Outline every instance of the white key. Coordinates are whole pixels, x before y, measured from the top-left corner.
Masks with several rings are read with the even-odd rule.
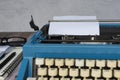
[[[112,70],[108,69],[110,70],[107,70],[103,69],[103,77],[107,78],[111,78],[112,76]]]
[[[40,68],[42,67],[38,68],[38,74],[39,76],[43,76],[47,75],[47,68]]]
[[[62,78],[59,80],[70,80],[70,78]]]
[[[59,80],[59,78],[50,78],[50,80]]]
[[[92,77],[100,77],[101,75],[101,69],[92,69],[91,72]]]
[[[70,80],[81,80],[83,79],[77,78],[73,78]]]
[[[44,58],[36,58],[35,60],[35,64],[39,66],[44,64]]]
[[[104,79],[99,79],[95,78],[94,80],[106,80]],[[108,80],[109,80],[109,79],[108,78]]]
[[[48,80],[48,78],[44,77],[39,77],[38,80]]]
[[[5,78],[1,76],[0,75],[0,80],[5,80]]]
[[[92,79],[85,79],[87,78],[83,79],[84,80],[94,80]]]
[[[100,68],[105,66],[105,60],[96,60],[96,66],[100,67]]]
[[[117,67],[116,66],[116,60],[107,60],[107,66],[111,68]]]
[[[86,66],[90,67],[94,67],[95,65],[95,60],[86,60]]]
[[[54,63],[54,59],[47,58],[46,60],[45,58],[45,65],[50,66],[52,66]]]
[[[69,67],[74,65],[74,59],[65,59],[65,65]]]
[[[91,74],[89,74],[89,69],[80,69],[80,75],[83,77],[87,77]]]
[[[77,77],[79,72],[78,73],[78,69],[74,68],[70,68],[69,75],[69,76],[73,77]]]
[[[55,65],[59,67],[64,65],[64,59],[55,59]]]
[[[63,77],[68,75],[68,68],[59,68],[59,75]]]
[[[75,61],[75,65],[79,67],[85,66],[84,65],[84,60],[82,59],[76,59]]]
[[[28,77],[27,80],[36,80],[36,78],[30,77]],[[1,79],[0,78],[0,80],[1,80]]]
[[[118,67],[120,67],[120,60],[118,60]]]
[[[56,76],[57,74],[57,68],[49,68],[48,71],[48,75],[51,76]]]
[[[120,78],[120,70],[114,70],[114,77],[119,78]]]

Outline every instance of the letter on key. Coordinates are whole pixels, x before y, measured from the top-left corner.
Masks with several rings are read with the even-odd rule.
[[[107,60],[107,66],[111,68],[117,67],[116,66],[116,60]]]
[[[48,80],[59,80],[59,78],[52,78],[52,77]]]
[[[92,77],[93,77],[97,78],[101,76],[101,69],[92,69],[91,72]]]
[[[95,60],[86,60],[86,66],[90,67],[90,68],[95,66]]]
[[[57,74],[57,68],[49,68],[48,71],[48,75],[51,76],[56,76]]]
[[[111,69],[105,70],[107,69],[103,69],[103,77],[107,78],[111,78],[112,76],[112,70]]]
[[[40,68],[42,67],[38,68],[38,74],[39,76],[43,76],[47,75],[47,68]]]
[[[74,59],[65,59],[65,65],[69,67],[74,65]]]
[[[59,67],[64,65],[64,59],[55,59],[55,66],[58,66]]]
[[[101,67],[99,68],[105,67],[105,60],[96,60],[96,66]]]
[[[44,64],[44,58],[36,58],[35,60],[35,64],[39,66]]]
[[[120,78],[120,70],[114,70],[114,75],[116,78]]]
[[[120,67],[120,60],[118,60],[118,67]]]
[[[68,68],[59,68],[59,75],[63,77],[68,75]]]
[[[82,59],[76,59],[75,62],[75,66],[79,67],[79,68],[84,66],[84,60]]]
[[[70,68],[69,75],[72,77],[77,77],[78,75],[78,69],[76,68]]]
[[[80,69],[80,74],[81,76],[87,78],[85,77],[89,77],[90,73],[89,75],[89,69]]]
[[[49,58],[45,59],[45,64],[49,67],[53,65],[54,63],[54,59],[47,59]]]
[[[38,80],[48,80],[48,78],[44,77],[46,78],[42,77],[38,77]]]

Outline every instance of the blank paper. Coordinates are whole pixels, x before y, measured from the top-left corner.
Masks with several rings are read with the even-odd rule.
[[[49,31],[49,35],[99,35],[100,34],[99,31],[99,23],[97,22],[50,22]]]

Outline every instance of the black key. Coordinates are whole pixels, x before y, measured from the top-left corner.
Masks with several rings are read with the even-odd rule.
[[[65,66],[61,66],[61,68],[68,68],[68,66],[64,65]]]
[[[83,69],[89,69],[88,65],[87,67],[86,64],[86,59],[84,62],[84,66],[80,68]]]
[[[69,74],[68,72],[68,76],[65,76],[65,78],[72,78]],[[68,70],[69,70],[69,69],[68,68]]]
[[[44,68],[45,67],[49,67],[45,65],[41,65],[40,67]]]
[[[90,77],[85,78],[87,79],[94,80],[94,78],[90,76]]]
[[[99,67],[95,66],[96,67],[92,67],[92,69],[101,69]]]
[[[94,65],[95,69],[97,68],[98,70],[99,66],[97,66],[97,60],[95,60],[95,67]]]
[[[120,67],[117,67],[115,68],[112,69],[119,70],[120,70]]]
[[[96,80],[105,80],[107,79],[100,78],[98,79]]]
[[[76,66],[71,66],[71,68],[79,68]]]
[[[108,80],[117,80],[117,78],[113,77]]]
[[[79,76],[74,78],[78,79],[83,79],[83,77]]]
[[[107,80],[103,77],[99,77],[101,78],[97,78],[97,80]]]
[[[101,68],[104,69],[109,70],[111,68],[107,66],[107,59],[105,62],[105,67]]]
[[[59,78],[60,80],[61,76],[58,75],[53,78]]]
[[[5,52],[1,57],[0,55],[0,60],[5,57]]]
[[[81,69],[88,69],[90,68],[86,66],[82,66],[84,67],[81,67]]]
[[[16,52],[14,52],[10,54],[0,65],[0,69],[1,69],[13,58],[16,54]]]
[[[101,69],[110,70],[110,67],[104,66],[106,67],[104,67]]]
[[[52,66],[50,67],[52,68],[58,68],[58,67],[54,65]]]
[[[84,78],[80,76],[79,77],[75,77],[76,79],[80,79],[83,80]]]

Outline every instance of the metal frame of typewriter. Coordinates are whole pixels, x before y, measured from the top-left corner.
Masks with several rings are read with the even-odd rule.
[[[38,57],[45,58],[80,58],[87,59],[85,58],[94,59],[120,59],[120,27],[120,23],[115,23],[120,21],[115,20],[111,21],[113,20],[107,21],[109,20],[103,20],[105,21],[100,21],[100,28],[101,32],[100,36],[89,36],[91,35],[85,36],[78,36],[81,37],[79,40],[63,40],[60,38],[59,37],[56,39],[61,39],[61,40],[58,40],[54,39],[54,36],[48,36],[46,32],[49,25],[45,25],[40,31],[36,32],[30,40],[24,45],[23,49],[23,53],[24,57],[22,62],[19,74],[17,80],[24,80],[28,77],[32,77],[33,67],[33,59]],[[76,42],[101,42],[105,42],[109,44],[79,44]],[[75,44],[71,43],[73,42],[75,42],[77,43]],[[96,54],[98,55],[93,55]],[[45,33],[44,31],[45,29]],[[76,37],[75,39],[77,39]],[[62,43],[64,44],[61,44]]]

